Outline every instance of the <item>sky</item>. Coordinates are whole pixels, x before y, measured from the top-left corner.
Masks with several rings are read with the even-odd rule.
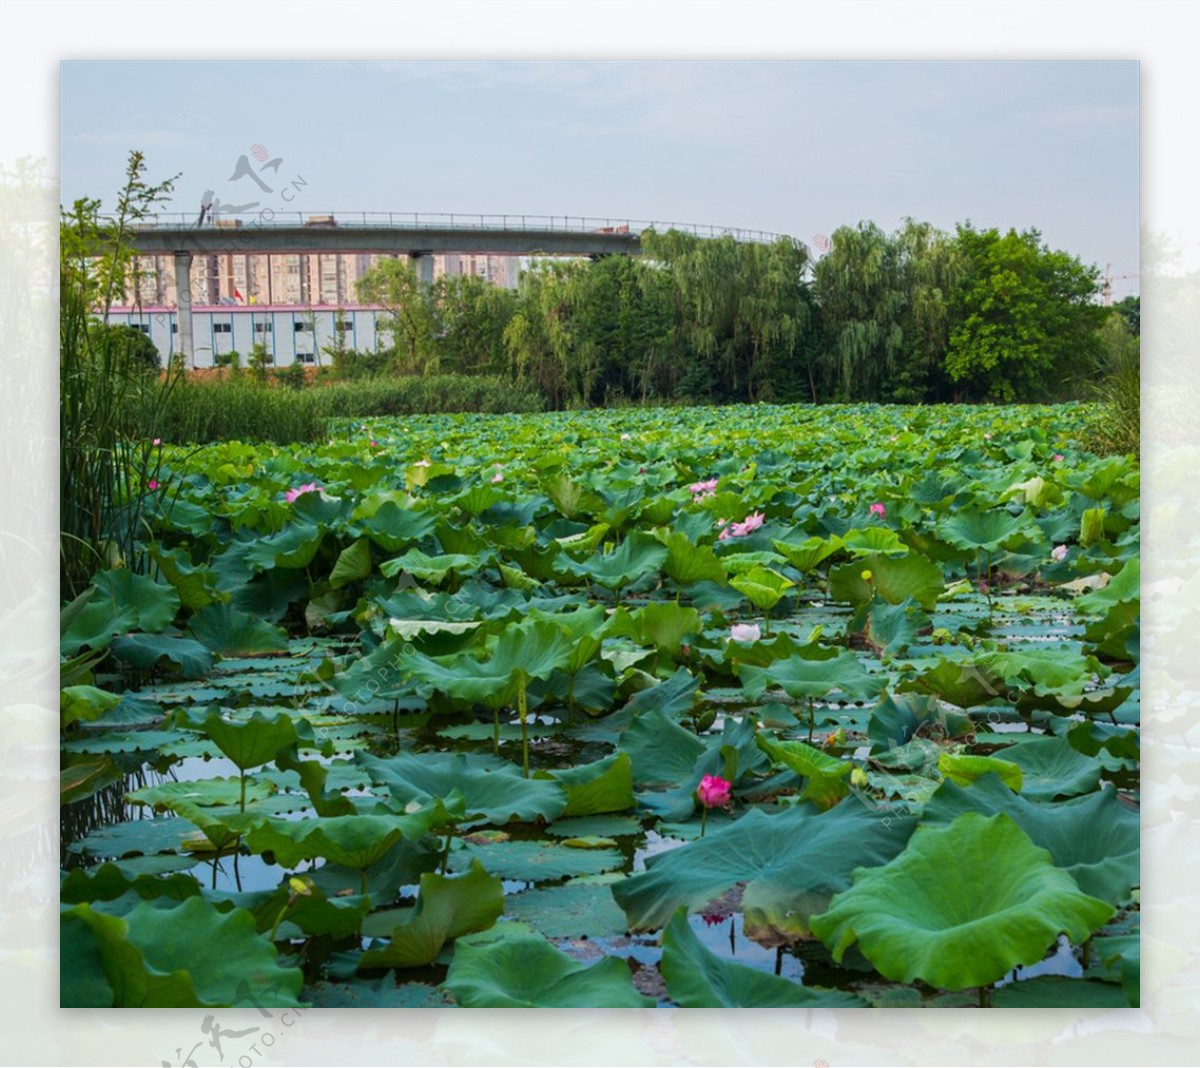
[[[1139,64],[1135,61],[513,61],[137,62],[65,60],[61,66],[61,202],[89,195],[111,203],[131,148],[145,152],[152,181],[180,174],[169,210],[195,214],[207,189],[226,203],[284,204],[255,190],[249,177],[231,181],[237,159],[259,144],[283,164],[262,176],[276,197],[291,178],[303,180],[288,208],[314,213],[375,211],[561,215],[701,224],[784,233],[808,242],[816,253],[835,228],[869,219],[891,232],[909,216],[947,230],[966,220],[979,228],[1038,229],[1046,243],[1117,275],[1137,272],[1139,236]],[[1117,280],[1115,296],[1136,291],[1136,280]]]

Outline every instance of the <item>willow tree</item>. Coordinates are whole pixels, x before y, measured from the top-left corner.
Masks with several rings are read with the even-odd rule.
[[[572,268],[554,264],[539,264],[521,274],[517,306],[503,333],[504,346],[509,355],[512,374],[517,383],[535,388],[552,408],[562,408],[569,396],[568,370],[572,343],[567,277]]]
[[[951,400],[954,388],[945,366],[952,325],[952,298],[966,279],[968,264],[953,237],[927,223],[908,218],[893,239],[899,259],[903,299],[901,326],[904,340],[902,361],[882,399],[918,403]]]
[[[806,250],[801,244],[786,239],[769,246],[735,241],[732,237],[703,239],[674,231],[659,235],[651,231],[643,235],[643,246],[648,258],[667,267],[674,285],[675,329],[679,342],[691,357],[689,369],[679,386],[683,392],[708,399],[754,401],[773,398],[776,372],[791,363],[812,320],[804,273]]]
[[[838,395],[843,400],[878,400],[888,379],[894,373],[904,349],[903,311],[905,302],[902,266],[897,243],[872,222],[860,222],[857,227],[840,227],[832,233],[830,251],[815,265],[814,282],[824,326],[827,364]]]

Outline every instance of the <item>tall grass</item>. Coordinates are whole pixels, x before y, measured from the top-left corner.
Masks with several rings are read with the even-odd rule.
[[[1103,353],[1100,375],[1092,392],[1100,406],[1090,428],[1090,444],[1095,451],[1105,453],[1137,453],[1140,449],[1140,339],[1132,334],[1119,316],[1113,315],[1100,331]]]
[[[156,203],[171,185],[147,186],[142,179],[143,157],[134,151],[130,159],[114,222],[101,220],[98,201],[77,200],[71,213],[63,213],[60,236],[60,595],[71,600],[84,589],[95,570],[119,564],[140,571],[144,563],[138,549],[144,508],[157,464],[158,451],[152,445],[164,407],[175,386],[176,375],[159,376],[148,369],[131,337],[98,325],[95,315],[105,313],[127,282],[132,256],[128,226]]]
[[[441,375],[387,378],[309,386],[301,389],[269,386],[248,375],[233,375],[220,380],[183,380],[171,390],[158,420],[164,438],[174,443],[204,443],[221,440],[269,441],[284,444],[321,440],[327,434],[328,420],[428,413],[474,412],[491,413],[540,411],[542,406],[538,395],[515,387],[496,376]]]

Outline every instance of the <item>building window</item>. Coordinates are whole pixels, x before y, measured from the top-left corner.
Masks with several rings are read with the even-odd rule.
[[[295,356],[295,362],[303,364],[315,364],[315,357],[313,353],[297,353]]]
[[[171,333],[178,333],[178,323],[172,322],[170,326]]]
[[[273,332],[273,325],[270,321],[255,323],[254,327],[255,333],[269,333]]]
[[[213,333],[232,333],[232,327],[231,323],[213,323]]]
[[[132,324],[134,328],[146,334],[150,334],[150,326],[147,324],[143,324],[140,323],[136,324]]]
[[[341,321],[336,324],[336,329],[341,332],[351,332],[353,329],[353,323],[349,321]]]
[[[298,333],[301,332],[307,332],[311,331],[311,324],[306,322],[294,322],[294,332]]]

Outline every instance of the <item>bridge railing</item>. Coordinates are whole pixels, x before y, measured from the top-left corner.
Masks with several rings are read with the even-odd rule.
[[[219,211],[215,219],[205,217],[204,230],[238,225],[255,228],[360,228],[435,229],[439,230],[592,233],[636,236],[648,228],[660,232],[675,230],[706,238],[731,237],[740,242],[773,243],[786,235],[757,230],[665,221],[555,215],[400,212],[283,212],[267,209],[259,212],[230,213]],[[161,213],[148,216],[134,228],[142,230],[178,230],[198,227],[198,213]]]

